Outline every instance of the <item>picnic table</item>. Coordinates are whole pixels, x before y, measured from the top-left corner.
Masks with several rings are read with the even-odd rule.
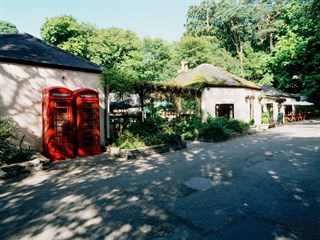
[[[300,112],[297,114],[293,113],[289,114],[286,114],[284,120],[285,123],[290,122],[302,121],[306,119],[306,113],[304,112]]]

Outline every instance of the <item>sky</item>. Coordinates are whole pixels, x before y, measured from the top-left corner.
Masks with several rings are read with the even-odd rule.
[[[183,25],[185,24],[188,10],[190,5],[199,5],[203,0],[107,0],[16,0],[0,0],[0,19],[11,22],[18,28],[19,32],[25,32],[40,38],[40,29],[46,19],[66,14],[75,17],[79,23],[91,23],[98,28],[104,28],[117,27],[134,31],[141,39],[145,37],[158,38],[168,41],[179,41],[185,29]]]

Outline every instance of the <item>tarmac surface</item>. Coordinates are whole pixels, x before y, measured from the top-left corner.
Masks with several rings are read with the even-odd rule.
[[[43,171],[0,182],[0,239],[47,239],[152,239],[161,240],[165,239],[246,240],[320,240],[320,121],[312,120],[278,127],[257,134],[245,136],[218,143],[188,142],[187,149],[161,155],[153,155],[149,157],[124,161],[112,159],[106,154],[91,157],[79,158],[52,164],[49,170]]]

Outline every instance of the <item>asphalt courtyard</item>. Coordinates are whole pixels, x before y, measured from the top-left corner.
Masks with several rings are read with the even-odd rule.
[[[224,240],[228,239],[245,240],[320,240],[320,121],[312,120],[301,123],[280,126],[261,133],[237,138],[225,142],[215,143],[188,142],[188,149],[127,161],[115,160],[104,154],[92,157],[74,159],[53,164],[48,170],[36,172],[32,175],[0,182],[0,239],[55,239],[201,239]]]

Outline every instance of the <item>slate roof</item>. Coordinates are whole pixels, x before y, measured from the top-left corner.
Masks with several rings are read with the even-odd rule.
[[[202,64],[197,67],[193,69],[181,73],[177,75],[174,79],[170,80],[170,83],[183,87],[192,87],[196,86],[213,87],[240,87],[256,89],[261,89],[260,87],[252,82],[246,80],[235,75],[230,73],[223,69],[210,64]]]
[[[274,97],[292,97],[292,94],[287,93],[280,90],[276,88],[270,86],[264,85],[258,85],[261,87],[262,91],[265,96]]]
[[[17,63],[36,66],[50,67],[55,68],[97,73],[101,73],[103,69],[102,67],[89,61],[63,50],[57,47],[47,43],[29,34],[26,33],[22,34],[10,34],[0,35],[0,62],[6,62]]]

